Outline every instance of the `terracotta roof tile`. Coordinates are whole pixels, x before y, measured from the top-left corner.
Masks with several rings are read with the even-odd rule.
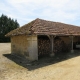
[[[12,31],[5,35],[8,36],[13,36],[17,35],[30,34],[44,35],[59,35],[57,36],[62,35],[80,35],[80,27],[78,26],[71,25],[58,22],[56,22],[44,20],[38,18],[29,23],[23,26]]]

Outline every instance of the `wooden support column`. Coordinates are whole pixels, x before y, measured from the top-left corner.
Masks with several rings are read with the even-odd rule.
[[[54,37],[52,36],[50,37],[51,45],[51,52],[50,56],[54,56],[55,55],[54,52]]]
[[[51,54],[53,54],[53,36],[51,36]]]
[[[51,54],[50,55],[51,57],[55,55],[54,50],[54,39],[56,36],[51,35],[47,35],[50,40],[51,46]]]
[[[74,52],[73,47],[73,38],[75,37],[71,36],[70,35],[71,41],[71,53],[73,53]]]

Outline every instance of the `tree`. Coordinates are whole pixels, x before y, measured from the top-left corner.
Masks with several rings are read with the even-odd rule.
[[[17,20],[14,20],[9,17],[9,19],[6,15],[2,14],[0,18],[0,42],[10,42],[10,38],[6,38],[5,35],[6,34],[12,30],[13,30],[19,27],[19,22],[18,24]]]

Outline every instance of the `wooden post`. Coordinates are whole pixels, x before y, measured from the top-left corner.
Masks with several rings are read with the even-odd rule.
[[[73,53],[74,52],[73,47],[73,36],[71,36],[71,53]]]
[[[51,36],[51,54],[53,54],[53,36]]]
[[[54,47],[54,37],[52,36],[50,37],[51,45],[51,54],[50,55],[51,57],[54,56],[54,51],[53,53]]]

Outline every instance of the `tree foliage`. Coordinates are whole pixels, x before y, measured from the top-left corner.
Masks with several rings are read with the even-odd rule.
[[[5,16],[7,15],[2,14],[0,18],[0,42],[10,42],[10,38],[6,38],[5,35],[6,34],[12,30],[13,30],[19,27],[19,22],[18,24],[17,20],[14,20],[9,17]]]

